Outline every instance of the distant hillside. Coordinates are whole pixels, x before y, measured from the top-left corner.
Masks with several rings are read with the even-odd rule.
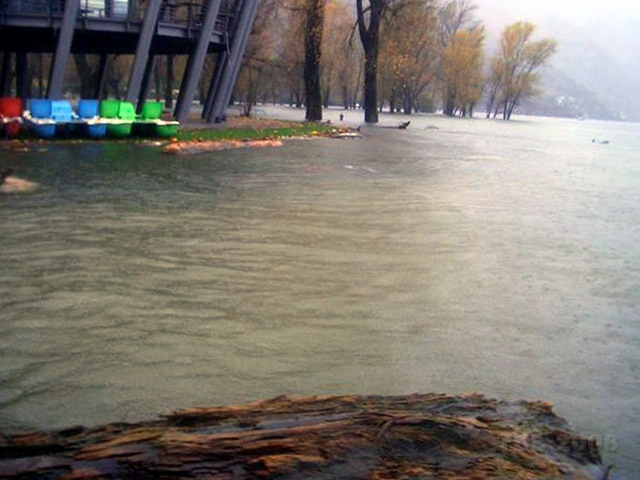
[[[617,17],[601,18],[580,21],[548,15],[537,18],[519,18],[512,12],[496,7],[492,10],[483,8],[487,30],[487,49],[493,50],[504,26],[517,20],[530,20],[538,24],[540,37],[547,36],[555,38],[559,44],[559,49],[551,65],[543,71],[542,96],[527,102],[517,109],[518,113],[640,121],[640,51],[636,48],[640,43],[640,29],[637,20]]]
[[[543,80],[541,85],[542,95],[525,101],[518,109],[518,113],[523,114],[579,118],[590,118],[610,120],[619,120],[630,117],[624,115],[621,109],[613,105],[611,101],[595,93],[598,89],[592,90],[576,79],[563,67],[548,67],[541,72]]]

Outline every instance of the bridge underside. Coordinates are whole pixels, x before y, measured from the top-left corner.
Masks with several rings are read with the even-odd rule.
[[[125,99],[141,106],[148,95],[152,70],[157,56],[184,55],[188,58],[173,116],[183,123],[188,122],[190,110],[204,66],[206,54],[217,53],[215,71],[210,81],[202,115],[208,122],[221,121],[232,94],[247,40],[256,12],[257,0],[188,0],[177,5],[173,0],[148,0],[142,4],[139,0],[5,0],[0,8],[0,51],[2,55],[0,75],[0,95],[4,96],[10,94],[12,78],[16,78],[16,93],[25,98],[33,81],[26,57],[31,53],[52,54],[51,68],[48,77],[46,96],[51,99],[62,98],[66,69],[72,54],[95,54],[100,56],[103,82],[108,55],[133,55],[133,59]],[[98,87],[94,90],[97,97],[102,89]]]
[[[119,32],[107,31],[76,30],[71,44],[70,53],[99,54],[135,54],[139,33],[134,31],[123,31]],[[0,52],[13,52],[24,51],[30,53],[54,53],[57,39],[57,31],[53,28],[48,28],[0,27]],[[189,55],[195,47],[196,39],[178,35],[165,35],[155,35],[148,51],[152,55]],[[208,54],[221,52],[228,49],[223,35],[212,35],[212,40],[208,45],[207,50]]]

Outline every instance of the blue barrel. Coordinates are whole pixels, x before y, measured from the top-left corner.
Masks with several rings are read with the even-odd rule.
[[[51,116],[56,122],[60,122],[62,123],[71,121],[73,117],[73,112],[72,107],[69,101],[65,100],[55,100],[51,102]]]
[[[29,109],[32,117],[37,118],[51,118],[52,110],[52,101],[47,99],[31,99],[29,102]]]
[[[78,103],[78,116],[84,119],[91,118],[99,116],[99,100],[89,99],[81,99]]]

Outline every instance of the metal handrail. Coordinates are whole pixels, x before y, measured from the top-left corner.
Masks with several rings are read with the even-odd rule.
[[[79,0],[79,10],[78,17],[82,18],[136,22],[141,21],[144,16],[147,3],[139,0]],[[163,0],[159,17],[159,22],[166,25],[172,25],[184,27],[190,30],[198,30],[202,24],[208,0]],[[34,17],[61,18],[64,8],[64,0],[0,0],[0,19],[14,15],[19,16]],[[236,0],[224,0],[221,7],[215,26],[215,31],[222,33],[228,31],[236,6]]]

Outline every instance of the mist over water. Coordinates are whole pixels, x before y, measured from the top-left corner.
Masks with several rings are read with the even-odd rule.
[[[2,165],[41,185],[31,193],[0,196],[0,236],[3,254],[0,275],[0,431],[7,432],[155,418],[177,408],[235,403],[284,394],[457,392],[480,391],[490,396],[547,400],[584,434],[599,436],[605,444],[605,461],[616,464],[618,478],[632,478],[640,468],[640,362],[638,351],[640,344],[640,125],[536,118],[508,122],[413,116],[409,130],[363,126],[361,140],[292,140],[277,149],[227,151],[190,157],[162,156],[157,149],[136,145],[97,143],[48,146],[48,153],[3,151]],[[382,116],[382,125],[396,125],[401,117]],[[335,123],[339,112],[328,112]]]

